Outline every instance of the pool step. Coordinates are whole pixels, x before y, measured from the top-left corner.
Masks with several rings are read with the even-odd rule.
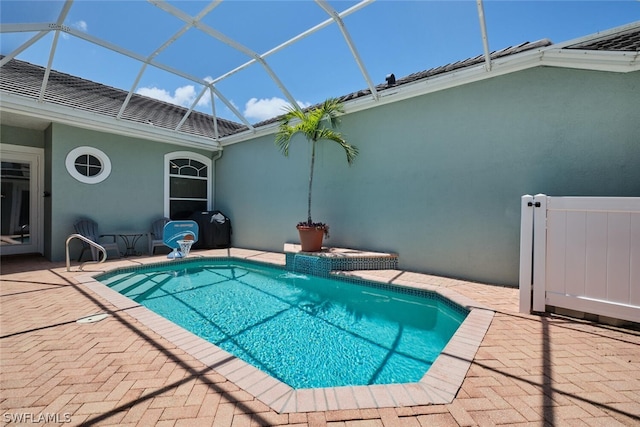
[[[285,243],[284,250],[286,257],[286,266],[288,270],[321,276],[327,276],[333,271],[375,270],[398,269],[398,255],[393,253],[385,253],[365,251],[345,248],[325,248],[320,252],[303,252],[299,244]]]

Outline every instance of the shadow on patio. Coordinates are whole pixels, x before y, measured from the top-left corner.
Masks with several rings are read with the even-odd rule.
[[[14,257],[2,259],[1,365],[2,395],[0,406],[5,421],[28,414],[32,417],[50,414],[69,415],[72,425],[212,425],[321,425],[354,426],[366,419],[368,425],[393,426],[529,424],[538,425],[596,424],[629,426],[640,424],[640,331],[604,325],[558,316],[530,316],[517,313],[517,289],[461,282],[454,285],[456,291],[496,309],[496,314],[453,404],[278,414],[215,372],[215,366],[206,366],[142,325],[123,310],[118,310],[74,281],[77,272],[67,273],[61,263],[50,263],[39,258]],[[90,324],[78,324],[75,320],[99,312],[111,314],[106,320]]]

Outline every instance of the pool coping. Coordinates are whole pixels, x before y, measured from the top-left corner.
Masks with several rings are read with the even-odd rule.
[[[369,271],[333,272],[339,276],[349,276],[391,285],[413,288],[436,292],[470,311],[468,315],[431,367],[419,382],[410,383],[362,386],[350,386],[304,389],[295,389],[234,356],[99,282],[93,277],[123,267],[117,263],[112,266],[105,265],[98,271],[76,276],[75,280],[112,304],[119,310],[125,312],[162,337],[218,373],[277,412],[283,413],[413,406],[451,403],[456,396],[479,347],[493,319],[494,311],[448,288],[414,281],[395,278],[385,280]],[[160,259],[149,259],[139,265],[140,267],[167,262]],[[269,259],[268,257],[259,261],[282,266],[283,262],[279,259]],[[228,258],[251,259],[251,255],[228,254]],[[197,257],[220,257],[203,253]]]

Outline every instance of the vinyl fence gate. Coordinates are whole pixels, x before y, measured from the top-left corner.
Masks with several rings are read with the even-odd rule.
[[[520,284],[520,313],[546,312],[546,305],[640,323],[640,197],[619,198],[587,197],[550,197],[543,194],[534,196],[526,195],[521,198]]]

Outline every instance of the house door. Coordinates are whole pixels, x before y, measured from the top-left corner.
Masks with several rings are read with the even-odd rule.
[[[43,196],[44,154],[43,149],[5,144],[0,144],[1,169],[0,178],[1,201],[0,218],[0,255],[31,253],[43,253]]]

